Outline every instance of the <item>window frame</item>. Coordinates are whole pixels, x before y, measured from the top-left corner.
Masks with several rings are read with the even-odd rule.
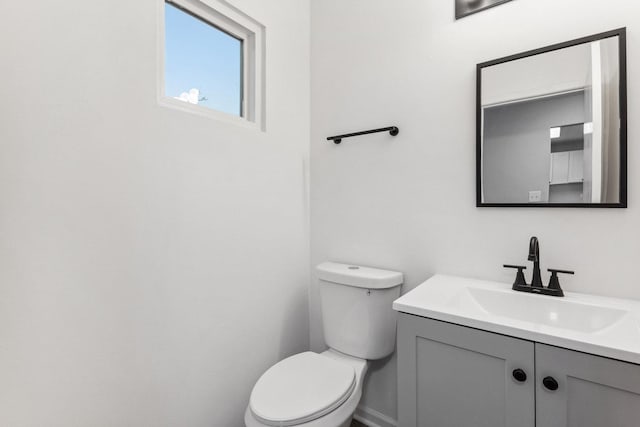
[[[255,128],[266,131],[264,110],[265,104],[264,84],[265,66],[264,60],[265,40],[265,27],[255,20],[222,0],[158,0],[159,10],[158,63],[157,95],[159,105],[251,128]],[[241,41],[242,50],[241,61],[241,107],[240,116],[214,109],[178,100],[165,94],[165,3],[175,6],[188,14]]]

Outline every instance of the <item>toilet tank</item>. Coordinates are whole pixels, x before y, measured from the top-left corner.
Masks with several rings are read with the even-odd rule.
[[[329,347],[347,355],[370,360],[381,359],[393,353],[395,347],[396,331],[396,314],[392,308],[393,301],[399,297],[403,277],[402,273],[361,266],[327,262],[316,267],[320,284],[321,306],[325,342]]]

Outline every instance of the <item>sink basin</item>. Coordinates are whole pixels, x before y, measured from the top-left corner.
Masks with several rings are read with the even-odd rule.
[[[554,297],[542,297],[510,291],[476,288],[471,287],[466,289],[470,297],[485,311],[489,314],[518,320],[586,333],[594,333],[613,325],[621,319],[629,311],[598,305],[585,304]]]
[[[512,291],[511,284],[445,275],[436,275],[393,302],[393,309],[407,314],[424,317],[536,342],[630,362],[640,365],[640,301],[566,292],[564,298]]]

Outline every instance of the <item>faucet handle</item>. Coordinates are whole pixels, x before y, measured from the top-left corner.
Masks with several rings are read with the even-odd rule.
[[[552,273],[552,275],[556,273],[573,275],[576,273],[574,271],[555,269],[547,269],[549,270],[547,271]]]
[[[514,291],[517,287],[528,286],[525,279],[523,271],[524,270],[526,269],[526,266],[510,265],[506,265],[506,264],[502,266],[505,268],[517,269],[518,271],[516,275],[516,278],[513,284]]]
[[[558,274],[567,274],[574,275],[575,273],[574,271],[555,269],[548,269],[548,271],[552,273],[549,282],[548,289],[556,290],[559,295],[562,296],[564,295],[559,283]]]

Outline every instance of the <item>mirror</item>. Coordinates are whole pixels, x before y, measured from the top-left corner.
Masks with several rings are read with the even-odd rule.
[[[477,206],[546,207],[627,207],[626,137],[626,31],[620,29],[480,64],[477,69]]]

